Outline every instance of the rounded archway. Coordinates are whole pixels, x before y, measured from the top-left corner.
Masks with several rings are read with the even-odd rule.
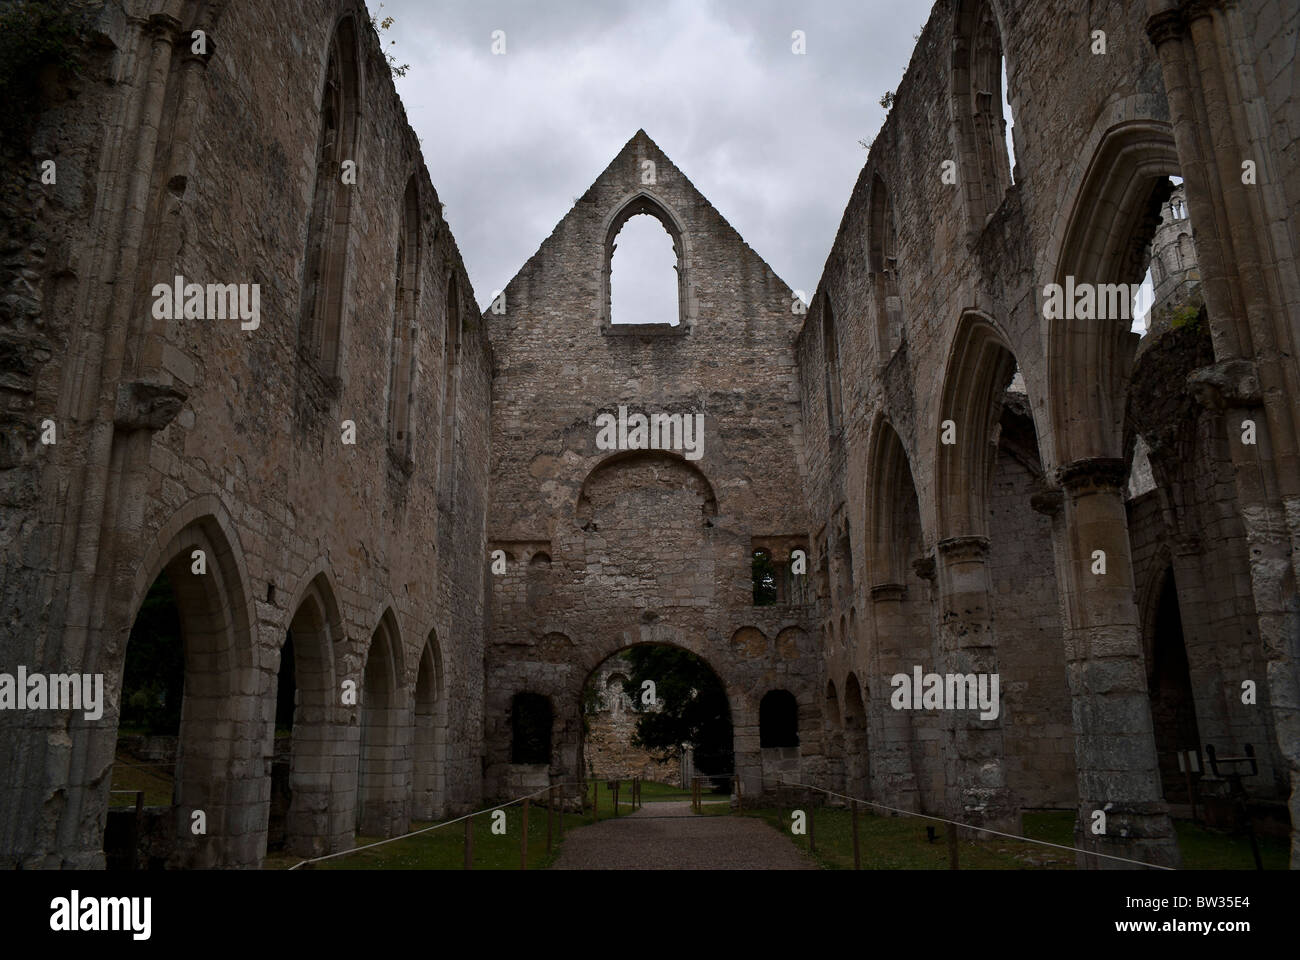
[[[581,703],[582,764],[585,778],[623,781],[634,777],[686,790],[694,777],[702,777],[721,790],[728,790],[736,767],[731,703],[725,684],[711,665],[702,657],[682,647],[664,643],[642,643],[626,647],[605,658],[588,675],[582,686]]]

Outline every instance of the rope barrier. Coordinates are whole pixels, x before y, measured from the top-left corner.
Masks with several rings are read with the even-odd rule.
[[[974,826],[946,818],[899,809],[860,798],[846,796],[817,786],[782,780],[777,778],[776,782],[789,786],[794,786],[814,790],[849,801],[853,801],[902,815],[922,818],[971,830],[979,831],[1003,837],[1114,860],[1155,869],[1171,871],[1175,868],[1097,852],[1003,832],[980,826]]]
[[[551,791],[554,787],[563,787],[581,784],[575,781],[547,786],[527,795],[518,797],[491,807],[469,813],[453,819],[395,837],[389,838],[346,850],[301,861],[288,869],[295,870],[306,864],[319,862],[369,849],[415,836],[458,823],[476,816],[502,809]]]

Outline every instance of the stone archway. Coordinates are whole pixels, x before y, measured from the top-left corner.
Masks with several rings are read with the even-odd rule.
[[[239,722],[241,717],[260,717],[257,673],[253,664],[253,640],[245,589],[246,577],[239,549],[217,516],[206,515],[185,524],[153,552],[137,578],[137,594],[132,606],[138,613],[146,596],[146,588],[164,574],[171,583],[184,651],[184,686],[173,776],[171,838],[162,838],[168,846],[167,867],[255,866],[265,845],[266,802],[262,797],[260,767],[256,775],[238,757],[254,753],[261,745],[261,727]],[[119,665],[106,679],[106,703],[119,704],[125,651],[122,645]],[[111,757],[118,729],[118,714],[90,736],[101,741]],[[112,775],[103,778],[101,809],[106,809]]]

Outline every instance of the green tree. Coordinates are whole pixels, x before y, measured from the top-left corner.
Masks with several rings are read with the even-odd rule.
[[[624,683],[624,689],[639,706],[632,745],[649,750],[659,759],[670,759],[681,745],[688,744],[694,749],[696,768],[703,774],[731,773],[734,766],[731,717],[725,689],[719,678],[703,660],[686,650],[665,645],[634,646],[627,654],[632,673]],[[643,683],[648,680],[654,683],[659,710],[648,710],[640,706]]]
[[[129,637],[126,652],[121,700],[120,729],[154,735],[176,736],[179,732],[184,681],[184,651],[179,613],[171,583],[165,572],[155,581],[142,604]]]

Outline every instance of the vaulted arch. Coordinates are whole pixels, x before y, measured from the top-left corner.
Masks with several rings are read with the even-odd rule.
[[[912,563],[922,555],[922,536],[919,503],[907,452],[892,425],[882,417],[877,420],[868,461],[870,482],[867,491],[869,535],[867,539],[871,587],[887,584],[906,585],[912,577]]]
[[[987,536],[989,491],[996,462],[998,422],[1001,416],[1003,394],[1015,375],[1016,361],[1003,336],[988,317],[972,311],[961,316],[948,360],[940,409],[941,422],[936,433],[937,448],[936,507],[938,539]]]
[[[401,639],[393,612],[390,608],[382,616],[372,635],[365,661],[361,694],[361,744],[358,772],[357,826],[360,832],[367,835],[390,836],[405,830],[409,822],[407,791],[409,784],[409,717],[404,680]]]
[[[320,775],[332,765],[342,729],[337,716],[338,688],[335,677],[334,644],[343,638],[343,625],[336,598],[327,573],[321,571],[310,580],[292,604],[293,615],[284,634],[279,671],[276,719],[287,713],[290,720],[289,767],[285,784],[275,749],[271,749],[273,790],[272,821],[276,820],[275,798],[288,791],[288,803],[284,813],[283,843],[290,851],[310,857],[340,849],[350,838],[350,832],[336,829],[336,820],[329,815],[335,800],[331,779]]]
[[[1179,175],[1176,147],[1169,127],[1160,121],[1136,120],[1116,125],[1105,133],[1091,158],[1065,226],[1063,243],[1053,268],[1052,281],[1064,288],[1072,277],[1073,284],[1137,284],[1143,280],[1148,248],[1160,221],[1160,208],[1168,194],[1168,177]],[[1089,458],[1122,459],[1125,398],[1138,336],[1131,332],[1131,324],[1123,319],[1060,319],[1047,320],[1048,396],[1058,466]]]
[[[446,765],[448,708],[447,687],[440,644],[436,630],[429,633],[419,661],[414,692],[414,722],[412,760],[412,817],[421,820],[431,820],[444,814],[446,805]]]
[[[138,569],[132,604],[136,624],[160,580],[168,582],[181,651],[177,660],[183,673],[172,800],[177,832],[168,867],[252,866],[259,853],[234,842],[235,821],[258,816],[257,801],[264,771],[236,755],[235,725],[260,717],[260,677],[255,664],[255,647],[247,570],[234,527],[217,499],[203,496],[187,505],[163,528]],[[132,630],[94,666],[105,672],[106,723],[95,749],[111,757],[121,709],[129,643],[146,641]],[[191,830],[190,811],[206,811],[206,834],[196,836]],[[104,779],[104,790],[112,786],[110,777]]]

